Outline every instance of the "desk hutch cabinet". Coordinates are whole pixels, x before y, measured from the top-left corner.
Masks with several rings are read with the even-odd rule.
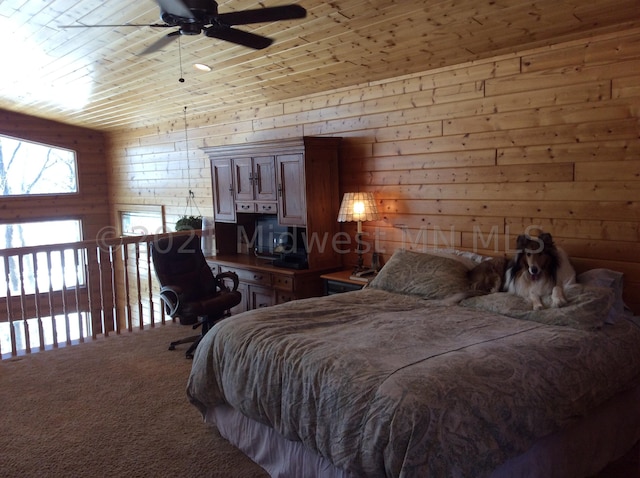
[[[341,255],[333,243],[339,232],[338,213],[340,203],[338,170],[340,138],[326,137],[304,137],[300,138],[204,148],[211,165],[216,244],[217,254],[207,259],[215,271],[232,270],[240,276],[244,302],[235,312],[323,294],[323,280],[319,277],[325,272],[341,269]],[[243,243],[243,239],[252,237],[257,217],[264,214],[277,215],[278,225],[303,228],[306,244],[308,268],[301,270],[274,267],[271,261],[255,257],[249,244]]]

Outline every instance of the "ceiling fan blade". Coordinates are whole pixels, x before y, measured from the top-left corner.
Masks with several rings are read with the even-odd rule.
[[[89,25],[85,25],[80,24],[76,25],[61,25],[57,28],[86,28],[105,27],[109,27],[113,28],[120,27],[149,27],[160,28],[171,27],[171,25],[161,24],[107,24]]]
[[[152,53],[159,50],[170,43],[175,38],[180,35],[180,31],[178,30],[166,35],[160,38],[143,50],[140,54],[141,55]]]
[[[185,18],[194,18],[194,16],[190,9],[180,0],[156,0],[162,11],[178,17]]]
[[[263,49],[269,46],[273,41],[272,39],[262,36],[228,27],[212,26],[204,30],[206,36],[216,38],[238,44],[255,49]]]
[[[236,25],[269,22],[281,20],[304,18],[306,15],[306,9],[296,4],[288,5],[274,7],[270,7],[259,9],[254,9],[220,14],[216,17],[225,25]]]

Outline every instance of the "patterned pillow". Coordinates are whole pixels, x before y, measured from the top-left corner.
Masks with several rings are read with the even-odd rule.
[[[418,296],[424,299],[443,299],[468,290],[469,286],[467,276],[468,268],[461,261],[441,253],[420,253],[401,249],[396,251],[374,279],[370,282],[369,287],[392,292]]]

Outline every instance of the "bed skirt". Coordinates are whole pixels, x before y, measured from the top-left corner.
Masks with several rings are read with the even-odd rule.
[[[640,386],[610,400],[568,429],[540,439],[526,452],[507,461],[491,473],[490,478],[550,478],[587,477],[595,475],[608,464],[624,456],[640,439]],[[330,462],[302,444],[284,438],[271,428],[248,418],[229,406],[223,405],[208,410],[205,421],[216,426],[221,435],[269,473],[272,478],[288,478],[297,477],[314,478],[355,478],[351,473],[337,468]]]

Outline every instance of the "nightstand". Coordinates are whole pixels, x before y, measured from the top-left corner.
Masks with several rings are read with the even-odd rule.
[[[352,269],[345,270],[329,273],[321,275],[321,277],[324,281],[324,285],[325,295],[330,295],[362,289],[368,282],[353,280],[349,278],[352,274]]]

